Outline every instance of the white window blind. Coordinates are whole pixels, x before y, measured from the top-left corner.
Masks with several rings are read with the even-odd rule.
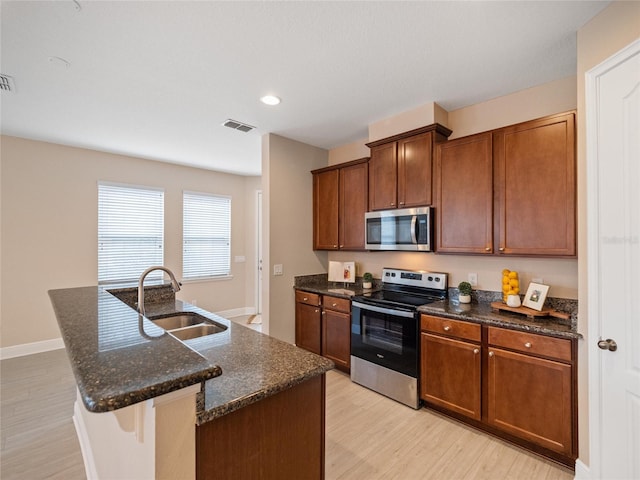
[[[150,266],[163,264],[164,191],[158,189],[99,183],[98,214],[98,283],[103,284],[137,281],[143,271]],[[158,271],[149,275],[149,279],[162,280],[162,272]]]
[[[189,192],[183,192],[183,279],[198,279],[229,275],[230,271],[231,202],[231,197]]]

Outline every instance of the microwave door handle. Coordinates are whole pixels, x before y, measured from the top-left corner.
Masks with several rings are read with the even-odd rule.
[[[413,244],[417,244],[418,243],[417,238],[418,236],[416,230],[419,226],[419,223],[417,222],[418,216],[413,214],[411,222],[411,239]]]

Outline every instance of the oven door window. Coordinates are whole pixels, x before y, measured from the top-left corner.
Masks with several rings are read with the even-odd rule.
[[[403,352],[403,324],[392,318],[383,318],[389,316],[383,316],[366,314],[362,318],[362,342],[366,345],[384,350],[401,356]]]
[[[415,316],[410,317],[403,317],[388,313],[383,313],[353,306],[352,312],[351,351],[352,355],[399,372],[412,376],[417,377],[418,359],[418,342],[417,338],[418,322]]]

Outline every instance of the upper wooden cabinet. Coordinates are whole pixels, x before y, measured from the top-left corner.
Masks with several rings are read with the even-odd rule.
[[[434,144],[445,141],[452,131],[438,124],[435,124],[366,144],[372,150],[369,162],[369,211],[430,205],[432,201],[432,163]]]
[[[492,134],[488,132],[445,142],[437,147],[434,171],[434,182],[436,215],[435,230],[437,251],[441,253],[467,253],[488,254],[493,253],[493,177]]]
[[[313,177],[313,250],[365,250],[364,214],[367,210],[368,192],[368,157],[335,166],[312,171]]]
[[[576,253],[576,204],[575,113],[569,112],[522,123],[492,131],[452,140],[437,146],[434,173],[434,182],[436,214],[436,252],[441,253],[456,253],[574,257]]]
[[[575,112],[551,116],[503,128],[493,132],[494,166],[494,180],[497,202],[496,212],[497,216],[496,226],[499,253],[518,255],[576,256],[576,171],[575,148]]]

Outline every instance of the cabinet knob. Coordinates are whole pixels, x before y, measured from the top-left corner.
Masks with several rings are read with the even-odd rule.
[[[308,301],[308,297],[303,297],[303,301]]]
[[[332,303],[332,305],[333,307],[337,307],[337,303]]]
[[[500,247],[499,250],[499,251],[503,251],[506,249],[504,247]]]
[[[319,309],[315,309],[315,313],[318,313],[319,311]],[[323,311],[323,313],[324,313],[324,312]]]
[[[475,348],[473,351],[474,354],[477,354],[481,351],[477,348]]]
[[[494,356],[494,352],[492,351],[490,351],[488,355],[490,356],[488,357],[492,357]]]
[[[488,252],[491,251],[491,247],[486,247],[485,250],[486,251]]]
[[[392,202],[391,201],[390,206],[395,206],[395,204],[396,203]]]
[[[444,331],[450,331],[451,329],[452,328],[448,325],[444,327]]]
[[[338,246],[339,245],[335,244],[334,243],[333,248],[338,248]]]
[[[405,204],[405,202],[399,202],[400,207],[401,206]]]
[[[338,247],[343,248],[344,248],[344,245],[341,245]]]
[[[533,345],[529,342],[527,342],[523,345],[527,348],[531,348],[532,346]]]

